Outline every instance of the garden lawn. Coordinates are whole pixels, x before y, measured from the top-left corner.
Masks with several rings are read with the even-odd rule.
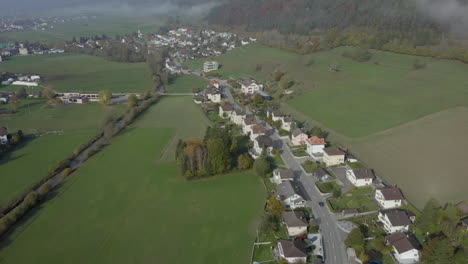
[[[193,89],[198,89],[196,88],[202,89],[202,90],[207,88],[208,81],[200,77],[199,77],[192,75],[183,75],[177,77],[173,80],[172,80],[167,89],[168,94],[169,93],[193,93]]]
[[[96,135],[105,117],[109,115],[118,115],[123,111],[123,107],[106,107],[95,103],[83,105],[70,105],[55,107],[46,106],[44,99],[24,99],[17,114],[9,116],[0,116],[0,126],[7,126],[10,132],[23,131],[28,138],[18,147],[0,160],[0,208],[4,207],[10,201],[15,199],[21,194],[42,179],[46,177],[52,165],[70,155],[73,151]],[[8,105],[0,105],[0,109],[8,109]],[[30,137],[34,135],[42,135],[38,137]]]
[[[349,191],[345,193],[341,194],[340,198],[330,198],[329,201],[334,210],[357,209],[361,212],[366,212],[371,211],[378,210],[378,206],[376,204],[373,199],[373,187],[362,187],[360,188],[353,188]]]
[[[316,183],[317,188],[323,193],[332,193],[336,190],[341,190],[342,188],[343,187],[339,185],[335,182],[337,181],[330,181],[328,182],[320,182]]]
[[[262,212],[265,196],[260,180],[250,172],[232,174],[201,181],[187,182],[179,175],[179,171],[175,163],[158,163],[157,158],[174,135],[174,129],[168,128],[144,127],[133,126],[129,128],[113,140],[112,144],[92,158],[78,171],[70,177],[58,195],[40,209],[27,222],[3,239],[4,243],[0,245],[3,263],[32,263],[39,259],[43,262],[52,263],[246,263],[250,258],[251,246],[255,236],[255,223]]]
[[[0,64],[0,71],[19,73],[39,74],[43,79],[41,85],[63,92],[71,90],[78,91],[86,91],[97,92],[103,90],[108,90],[115,93],[137,93],[142,92],[152,87],[152,83],[149,77],[148,69],[146,63],[130,63],[112,62],[96,56],[65,54],[56,54],[52,55],[47,55],[16,57]]]

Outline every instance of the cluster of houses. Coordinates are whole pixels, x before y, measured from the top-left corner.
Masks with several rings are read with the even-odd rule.
[[[14,85],[31,87],[35,87],[39,86],[39,83],[41,79],[42,78],[38,75],[30,75],[18,74],[6,72],[2,72],[1,74],[0,72],[0,81],[1,85]]]
[[[0,32],[24,31],[29,30],[39,30],[44,31],[50,28],[50,29],[54,28],[54,24],[63,23],[74,20],[82,20],[91,18],[86,16],[62,17],[36,17],[38,18],[28,17],[27,19],[15,17],[10,17],[4,16],[0,18]],[[92,17],[96,18],[95,16]]]
[[[66,52],[62,49],[48,48],[43,45],[39,45],[39,46],[31,44],[27,45],[21,43],[17,44],[13,43],[0,43],[0,63],[7,57],[12,56],[21,56],[34,55],[51,54],[62,53]]]
[[[194,102],[197,104],[208,103],[208,102],[217,103],[221,103],[222,99],[222,95],[220,86],[219,82],[215,81],[211,81],[208,86],[207,89],[205,89],[195,94],[194,98]]]
[[[65,103],[84,104],[90,102],[95,102],[99,101],[99,93],[97,92],[92,92],[72,91],[68,91],[58,95],[58,97],[63,101],[61,102]]]

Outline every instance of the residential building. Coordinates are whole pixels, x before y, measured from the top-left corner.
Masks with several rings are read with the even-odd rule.
[[[8,143],[8,131],[6,127],[0,127],[0,144],[4,145]]]
[[[220,87],[220,83],[219,82],[215,80],[211,80],[209,84],[211,86],[213,86],[219,89]]]
[[[396,209],[391,209],[387,210],[382,210],[379,212],[378,219],[383,225],[384,230],[388,233],[403,232],[404,232],[408,231],[411,221],[406,212],[402,210]]]
[[[259,157],[262,153],[265,148],[266,153],[264,153],[268,156],[271,155],[274,145],[273,141],[269,136],[265,135],[259,135],[253,140],[254,144],[253,152],[251,153],[250,153],[255,159]]]
[[[308,139],[308,135],[298,128],[296,128],[292,130],[291,137],[291,143],[293,146],[306,145],[306,140]]]
[[[209,100],[215,103],[220,103],[221,101],[221,93],[218,88],[214,87],[215,86],[210,86],[206,91],[206,95]]]
[[[400,232],[395,233],[390,235],[385,238],[386,244],[393,247],[393,251],[392,249],[392,254],[394,258],[398,264],[411,264],[418,263],[420,259],[420,253],[419,255],[420,246],[416,239],[415,239],[413,235]]]
[[[250,138],[253,142],[255,139],[256,138],[261,135],[265,135],[267,130],[266,130],[265,126],[264,126],[260,124],[255,124],[251,127]]]
[[[4,94],[0,93],[0,103],[5,104],[7,104],[9,101],[9,96],[6,94]]]
[[[466,228],[467,231],[468,229],[468,217],[465,218],[461,220],[461,225]]]
[[[309,137],[311,138],[306,139],[307,151],[308,154],[312,157],[316,159],[320,159],[322,157],[326,143],[325,139],[315,136]]]
[[[232,122],[237,125],[241,126],[243,122],[243,121],[246,116],[245,112],[242,110],[237,109],[232,113],[231,118],[231,122]]]
[[[205,73],[218,70],[219,66],[219,63],[216,61],[205,61],[203,65],[203,72],[205,72]]]
[[[285,224],[288,234],[290,237],[302,235],[307,233],[307,229],[309,225],[304,211],[284,211],[282,215],[282,219],[284,224]]]
[[[318,167],[318,168],[314,170],[313,175],[314,176],[321,182],[329,181],[333,179],[333,178],[327,170],[321,167]]]
[[[88,97],[84,96],[74,96],[70,97],[65,100],[62,97],[62,101],[66,103],[67,103],[84,104],[88,102],[90,102],[89,101]]]
[[[275,184],[280,184],[284,181],[293,181],[294,179],[294,172],[290,169],[275,169],[273,172],[272,182],[277,183]]]
[[[204,96],[201,94],[196,94],[194,97],[194,102],[197,104],[201,104],[205,102],[206,100],[205,101],[205,96]]]
[[[350,168],[346,170],[346,176],[347,178],[354,186],[359,187],[367,186],[371,185],[375,177],[374,171],[372,169],[364,168],[358,168],[352,169]]]
[[[284,205],[287,209],[288,208],[294,209],[304,207],[305,203],[305,201],[301,195],[299,193],[297,186],[296,186],[294,181],[283,181],[282,183],[277,186],[277,195],[279,199]]]
[[[219,110],[219,116],[224,119],[230,118],[234,110],[234,107],[230,104],[223,104],[225,105],[220,105]]]
[[[19,49],[19,54],[22,55],[28,55],[28,53],[29,53],[27,48],[22,47],[20,48]]]
[[[289,263],[306,263],[308,255],[306,249],[307,244],[302,240],[298,239],[290,240],[286,240],[280,239],[278,243],[277,247],[280,258],[285,260]]]
[[[253,125],[257,124],[255,117],[245,117],[242,124],[243,127],[242,128],[244,134],[247,135],[250,133],[251,133],[251,129]]]
[[[263,89],[263,85],[261,84],[257,84],[255,80],[248,78],[244,78],[244,77],[239,79],[239,83],[241,84],[241,92],[245,94],[249,94],[251,95],[258,91],[262,91]]]
[[[323,151],[323,161],[326,165],[327,166],[333,166],[338,165],[344,163],[345,159],[345,154],[341,149],[334,147],[330,147],[328,148],[324,148]]]
[[[281,128],[282,129],[286,131],[291,131],[293,128],[294,124],[294,120],[291,116],[287,116],[282,119]]]
[[[383,209],[397,208],[401,206],[404,199],[403,195],[398,187],[387,187],[385,188],[377,189],[375,193],[375,198],[376,200]]]

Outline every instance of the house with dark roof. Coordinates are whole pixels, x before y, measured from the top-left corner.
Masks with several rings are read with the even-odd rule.
[[[308,139],[308,135],[300,129],[299,128],[295,128],[292,130],[291,137],[291,143],[293,146],[306,145],[306,140]]]
[[[275,169],[273,172],[273,176],[271,179],[271,181],[277,184],[281,184],[284,181],[293,181],[294,179],[294,172],[290,169]]]
[[[250,78],[243,77],[238,80],[238,81],[241,86],[241,91],[242,93],[251,95],[257,92],[258,91],[262,91],[263,89],[263,85],[261,84],[256,84],[258,83],[254,80]]]
[[[0,127],[0,144],[4,145],[8,143],[8,131],[6,127]]]
[[[326,165],[327,166],[333,166],[338,165],[344,163],[345,159],[345,151],[344,153],[341,149],[334,147],[323,148],[323,161]]]
[[[309,225],[304,211],[284,211],[282,215],[282,219],[287,229],[288,234],[290,237],[302,235],[307,233],[307,229]]]
[[[219,105],[219,115],[220,117],[225,119],[230,118],[234,110],[234,107],[230,104]]]
[[[346,170],[346,176],[347,178],[354,186],[359,187],[367,186],[371,185],[375,177],[374,171],[372,169],[364,168],[350,168]]]
[[[329,172],[325,169],[321,167],[318,167],[318,168],[314,170],[313,175],[314,176],[321,182],[329,181],[332,180],[332,177]]]
[[[305,201],[303,197],[299,194],[298,186],[296,185],[294,181],[283,181],[282,183],[277,186],[277,196],[279,200],[283,203],[286,208],[289,208],[294,209],[304,207],[305,203]]]
[[[409,217],[405,211],[397,209],[389,209],[387,210],[382,210],[379,212],[378,219],[380,223],[382,223],[384,229],[387,233],[404,232],[408,231],[411,224],[412,223]]]
[[[306,248],[307,244],[302,240],[298,239],[290,240],[286,240],[280,239],[277,244],[278,254],[280,258],[285,260],[289,263],[306,263],[308,255],[307,252]]]
[[[245,117],[246,117],[246,114],[243,110],[237,109],[232,113],[231,118],[231,122],[232,122],[237,125],[241,126]]]
[[[386,187],[385,188],[381,188],[376,190],[375,195],[375,199],[378,203],[383,209],[397,208],[401,206],[404,199],[403,195],[398,187]]]
[[[264,149],[265,149],[266,153],[267,156],[271,155],[272,152],[274,147],[274,143],[272,139],[269,136],[265,135],[259,135],[253,140],[254,144],[252,156],[256,159],[257,158],[261,155]]]
[[[250,138],[253,142],[258,136],[262,135],[265,135],[267,131],[266,127],[260,124],[254,124],[251,128],[250,134]]]
[[[411,264],[418,263],[420,259],[420,253],[419,255],[420,246],[419,244],[413,235],[400,232],[396,232],[386,237],[385,241],[387,245],[392,246],[393,250],[392,249],[392,254],[397,263],[402,264]]]

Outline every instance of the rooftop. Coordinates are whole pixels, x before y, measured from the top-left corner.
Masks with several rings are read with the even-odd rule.
[[[324,151],[327,155],[332,156],[341,155],[345,155],[345,154],[341,149],[334,147],[330,147],[328,148],[324,148]]]
[[[0,127],[0,136],[4,136],[8,134],[7,128],[5,127]]]
[[[294,172],[290,169],[275,169],[275,171],[279,174],[281,179],[290,179],[294,178]]]
[[[307,141],[309,144],[314,145],[325,145],[326,143],[326,142],[324,138],[316,137],[318,136],[313,136],[309,138],[308,137]]]
[[[303,211],[284,211],[282,215],[282,218],[288,227],[307,227],[308,225],[308,223],[306,219],[305,214]]]
[[[411,221],[405,211],[400,210],[396,209],[391,209],[389,210],[383,210],[380,212],[384,215],[386,215],[390,222],[392,226],[406,226],[411,224]]]
[[[385,200],[403,200],[404,198],[399,188],[395,187],[385,187],[387,188],[378,189],[378,191],[380,191],[384,197]]]
[[[358,179],[374,179],[375,177],[374,171],[372,169],[364,168],[356,168],[352,170],[357,180]]]
[[[258,143],[260,147],[273,147],[274,145],[274,143],[272,139],[268,136],[264,135],[261,135],[254,139],[258,142]]]
[[[397,232],[386,237],[387,242],[394,247],[396,251],[400,254],[401,254],[414,249],[418,250],[421,248],[420,247],[414,236],[405,234],[406,233]]]
[[[283,251],[285,257],[288,258],[303,257],[307,257],[306,244],[303,240],[297,239],[294,240],[279,240],[278,244],[279,243]]]

